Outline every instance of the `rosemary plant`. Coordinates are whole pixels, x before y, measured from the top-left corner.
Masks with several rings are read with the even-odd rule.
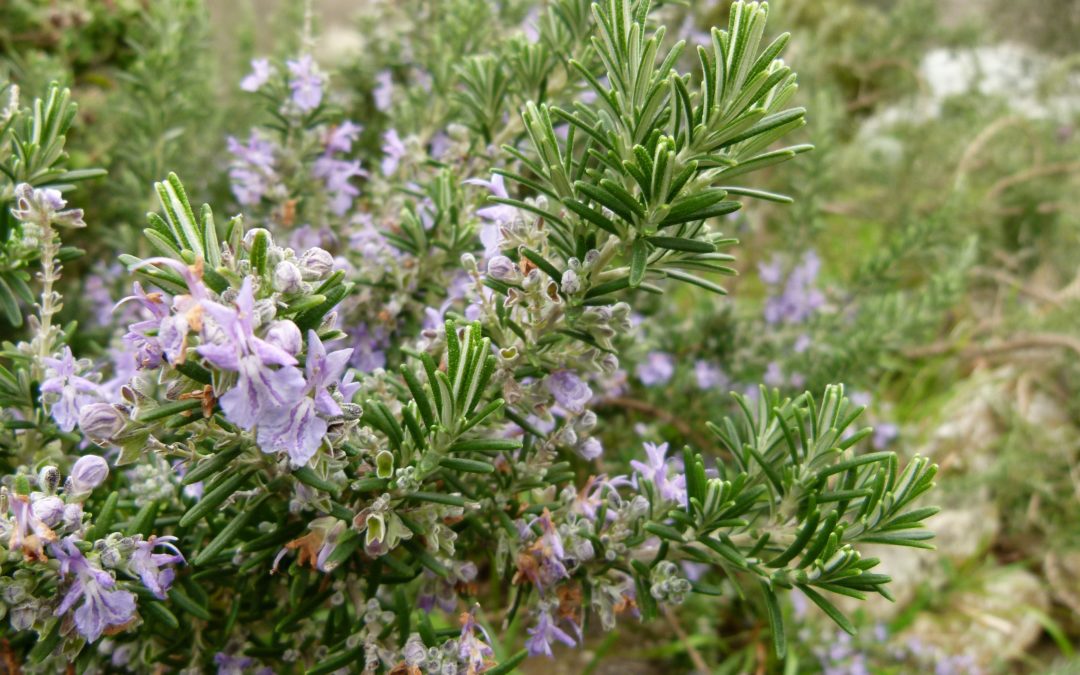
[[[27,321],[32,335],[3,349],[0,520],[0,616],[5,622],[3,650],[30,672],[52,672],[68,661],[82,671],[500,673],[627,621],[652,621],[692,595],[749,593],[768,621],[777,658],[786,655],[782,594],[796,587],[845,630],[855,631],[833,599],[890,593],[865,544],[929,547],[923,521],[936,511],[917,502],[932,485],[936,467],[919,457],[902,467],[893,452],[862,450],[871,432],[840,384],[790,397],[768,387],[732,397],[736,415],[684,421],[701,429],[696,446],[643,442],[628,465],[606,458],[596,389],[620,370],[636,305],[679,293],[725,294],[716,277],[729,274],[737,241],[720,231],[745,201],[787,203],[790,198],[752,186],[759,173],[812,149],[804,144],[780,145],[805,123],[804,109],[789,107],[797,77],[781,59],[788,35],[765,41],[767,4],[735,1],[726,30],[714,28],[702,44],[670,43],[646,0],[557,0],[535,15],[535,33],[480,47],[466,30],[441,34],[462,57],[455,63],[433,48],[426,81],[413,84],[408,64],[377,74],[369,129],[346,116],[365,107],[337,94],[311,52],[256,60],[240,88],[267,106],[265,124],[227,141],[229,182],[242,216],[194,205],[175,173],[153,185],[160,206],[148,215],[142,248],[119,252],[133,289],[115,308],[111,357],[93,363],[72,354],[73,329],[57,322],[63,227],[85,224],[70,183],[99,173],[65,169],[64,136],[75,110],[58,86],[26,108],[10,86],[0,122],[0,305],[12,326]],[[486,4],[458,0],[439,10],[459,18],[489,11]],[[415,104],[425,87],[432,105]]]

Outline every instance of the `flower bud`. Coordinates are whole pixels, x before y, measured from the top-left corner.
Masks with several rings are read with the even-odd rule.
[[[50,528],[55,526],[62,519],[65,508],[65,503],[59,497],[53,496],[46,496],[33,501],[31,506],[31,510],[34,516]]]
[[[305,279],[320,279],[330,274],[333,270],[334,264],[334,260],[331,254],[322,248],[317,247],[313,247],[304,252],[300,260],[300,267],[302,274]]]
[[[473,254],[467,252],[461,255],[460,261],[462,267],[466,272],[475,273],[478,269],[476,260]]]
[[[59,470],[54,466],[49,465],[44,467],[39,471],[38,478],[38,484],[42,492],[48,495],[54,494],[59,485],[61,476]]]
[[[581,285],[579,277],[577,273],[574,269],[568,269],[563,272],[561,280],[561,289],[564,294],[569,295],[573,295],[581,290]]]
[[[302,336],[300,331],[296,324],[289,320],[276,320],[270,323],[265,340],[269,343],[282,349],[294,356],[300,352],[302,348]]]
[[[269,238],[270,245],[272,246],[272,237],[270,233],[263,228],[253,228],[244,233],[243,244],[245,249],[250,250],[257,236],[264,235]]]
[[[520,275],[516,265],[507,256],[499,255],[490,259],[487,264],[487,272],[489,276],[497,280],[511,282],[517,280]]]
[[[97,441],[109,440],[123,428],[125,421],[122,415],[113,405],[102,402],[87,404],[80,410],[78,423],[81,430],[90,438]]]
[[[87,455],[80,458],[72,468],[69,478],[69,489],[78,494],[85,494],[100,486],[107,478],[109,474],[108,464],[101,456]]]
[[[63,521],[66,526],[71,527],[75,527],[81,524],[83,512],[81,504],[75,503],[73,504],[67,504],[64,509],[63,516]]]
[[[302,289],[302,275],[300,269],[291,261],[284,260],[277,263],[274,270],[273,281],[273,285],[274,289],[282,293],[289,294],[296,293]]]

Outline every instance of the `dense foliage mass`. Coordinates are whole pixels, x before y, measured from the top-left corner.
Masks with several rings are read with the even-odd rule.
[[[86,8],[16,1],[0,18],[0,311],[8,338],[0,355],[0,657],[9,670],[103,672],[507,673],[590,643],[606,653],[620,630],[673,630],[678,648],[653,655],[704,671],[866,668],[866,643],[886,639],[851,599],[893,598],[891,569],[908,590],[922,572],[879,563],[897,549],[931,549],[933,507],[925,501],[939,468],[923,455],[896,452],[900,430],[879,404],[874,429],[862,417],[877,383],[903,375],[897,360],[935,358],[954,346],[921,346],[948,326],[970,279],[1005,244],[1033,240],[1022,210],[999,235],[955,228],[989,131],[966,148],[952,196],[937,193],[931,209],[886,184],[898,227],[857,257],[853,233],[837,245],[826,220],[845,206],[822,203],[846,170],[875,182],[868,163],[894,162],[885,143],[868,159],[845,155],[846,124],[895,94],[860,55],[810,71],[819,93],[802,94],[783,55],[792,37],[773,32],[767,3],[747,2],[691,10],[635,0],[376,2],[360,20],[364,59],[334,59],[324,53],[333,31],[314,32],[312,6],[285,4],[273,56],[258,54],[256,32],[226,36],[243,74],[215,77],[206,9],[196,0]],[[912,643],[889,654],[890,663],[977,673],[984,661]],[[812,59],[846,15],[804,8],[784,16],[813,28],[793,60]],[[1019,349],[1080,349],[1063,332],[1032,329]],[[796,95],[810,101],[821,129],[810,146]],[[846,635],[841,639],[807,620],[808,604]],[[935,414],[925,404],[908,414],[909,424]],[[1068,640],[1050,616],[1042,625]]]

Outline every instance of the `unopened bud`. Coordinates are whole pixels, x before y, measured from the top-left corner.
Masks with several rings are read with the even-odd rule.
[[[93,455],[87,455],[80,458],[73,467],[69,479],[69,488],[75,493],[80,495],[88,493],[103,483],[109,475],[108,463],[101,457]]]
[[[102,402],[87,404],[80,410],[78,423],[81,430],[90,438],[97,441],[109,440],[113,437],[123,428],[125,421],[122,415],[113,405]]]
[[[300,260],[300,267],[302,274],[305,279],[320,279],[330,274],[333,270],[334,264],[334,260],[332,255],[324,249],[318,247],[314,247],[304,252]]]
[[[284,260],[276,264],[274,269],[273,282],[274,289],[285,294],[290,294],[298,292],[302,289],[302,274],[300,269],[291,261]]]

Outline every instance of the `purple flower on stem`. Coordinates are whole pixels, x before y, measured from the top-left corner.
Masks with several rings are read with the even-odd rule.
[[[379,325],[372,329],[366,324],[361,323],[351,330],[353,352],[350,361],[352,366],[362,372],[369,373],[379,368],[384,368],[386,364],[386,355],[385,350],[388,345],[387,333]]]
[[[647,354],[645,360],[638,365],[635,372],[639,380],[647,386],[653,386],[665,384],[670,380],[674,373],[675,367],[675,360],[673,356],[665,352],[654,351]]]
[[[480,233],[481,242],[485,248],[485,257],[490,257],[499,253],[502,240],[501,227],[514,221],[517,216],[517,208],[506,204],[495,204],[477,210],[477,215],[486,222],[481,228]],[[493,197],[500,198],[509,198],[503,176],[495,173],[490,181],[479,179],[467,179],[466,184],[476,185],[488,189]]]
[[[494,652],[490,644],[491,640],[485,629],[476,622],[475,615],[478,604],[468,611],[461,614],[460,620],[462,628],[459,638],[459,659],[465,662],[468,674],[479,673],[486,669],[489,664],[489,660],[494,656]],[[483,637],[477,636],[477,628]]]
[[[362,126],[347,120],[339,125],[331,129],[327,135],[325,143],[326,153],[347,153],[351,151],[352,145],[363,130]]]
[[[116,582],[111,574],[90,564],[77,547],[72,537],[66,537],[60,545],[52,545],[49,550],[60,562],[60,574],[66,580],[71,579],[71,583],[55,613],[56,617],[64,615],[81,600],[81,605],[74,611],[74,620],[77,631],[90,642],[97,640],[106,629],[122,627],[133,619],[136,607],[135,596],[131,592],[114,589]]]
[[[182,564],[186,561],[183,556],[173,543],[178,539],[173,536],[158,537],[152,536],[148,539],[137,542],[129,563],[132,572],[140,577],[144,586],[160,599],[165,599],[168,590],[175,576],[175,571],[171,568],[165,568],[164,565]],[[167,553],[154,553],[153,549],[160,546],[165,549]]]
[[[325,78],[319,71],[311,55],[305,54],[298,59],[287,61],[287,65],[291,75],[289,85],[292,92],[292,100],[302,112],[308,112],[318,107],[322,101]]]
[[[376,85],[372,92],[375,106],[378,111],[385,112],[391,107],[393,100],[393,80],[391,71],[387,70],[382,70],[375,75]]]
[[[542,594],[556,582],[569,576],[564,561],[567,556],[561,536],[553,522],[549,511],[545,508],[541,516],[528,525],[518,524],[524,538],[531,535],[533,525],[540,524],[541,535],[518,556],[515,583],[523,579],[532,582]]]
[[[234,158],[230,165],[229,174],[232,191],[238,202],[243,205],[257,205],[279,182],[275,169],[275,158],[278,147],[272,142],[262,138],[253,130],[246,145],[231,136],[227,138],[227,149]]]
[[[30,496],[15,494],[8,497],[13,519],[12,527],[7,545],[8,550],[12,551],[21,550],[25,561],[44,561],[43,544],[55,542],[58,537],[51,528],[41,517],[43,509],[35,509],[36,503],[32,504]]]
[[[43,395],[48,394],[52,400],[50,404],[50,413],[62,431],[69,432],[74,429],[78,421],[79,409],[101,397],[99,385],[83,377],[78,374],[79,367],[69,347],[65,345],[60,358],[43,358],[46,367],[45,380],[41,383],[40,390]]]
[[[795,324],[802,323],[811,317],[825,302],[824,293],[813,287],[821,268],[820,260],[814,251],[808,251],[804,256],[801,263],[796,266],[788,276],[781,294],[771,296],[766,302],[764,313],[765,321],[770,324],[782,323]],[[760,266],[759,270],[764,281],[771,286],[780,285],[779,260],[775,260],[768,266]]]
[[[579,414],[584,412],[586,406],[593,396],[593,392],[588,385],[575,374],[568,370],[559,370],[552,373],[545,378],[545,385],[556,401],[560,405],[568,411]]]
[[[665,443],[658,445],[645,441],[644,446],[647,457],[647,461],[632,460],[630,463],[635,472],[634,481],[636,487],[638,479],[648,480],[653,483],[662,499],[678,503],[684,501],[686,496],[685,475],[678,475],[674,478],[669,478],[669,468],[676,459],[665,459],[669,444]]]
[[[312,168],[312,174],[317,178],[323,180],[327,191],[331,198],[329,206],[334,215],[344,215],[351,207],[355,197],[360,194],[359,189],[349,181],[356,177],[364,177],[368,175],[361,167],[359,160],[347,160],[339,159],[329,156],[322,156],[314,162]]]
[[[244,281],[236,299],[235,309],[210,301],[203,302],[207,315],[214,325],[205,327],[207,335],[211,340],[197,347],[198,353],[215,367],[239,373],[236,384],[219,399],[228,420],[246,430],[255,425],[267,411],[289,407],[302,395],[305,385],[302,373],[295,367],[296,359],[284,349],[254,335],[254,297],[251,279],[247,277]],[[280,366],[276,371],[270,366]]]
[[[722,389],[730,386],[730,381],[723,369],[716,365],[704,360],[698,360],[695,364],[694,374],[698,388],[702,390]]]
[[[246,76],[241,80],[240,87],[243,91],[255,92],[268,82],[270,78],[277,72],[266,58],[260,58],[251,61],[252,72]]]
[[[545,655],[553,659],[552,644],[557,641],[571,647],[576,645],[575,639],[557,625],[557,621],[552,617],[549,607],[545,606],[538,611],[536,625],[527,629],[529,637],[526,642],[526,646],[531,656]]]
[[[395,173],[401,160],[407,153],[407,149],[396,129],[389,129],[383,136],[384,143],[382,149],[384,154],[381,164],[381,169],[384,176],[390,176]]]
[[[308,386],[314,395],[315,406],[319,413],[329,416],[339,416],[344,413],[330,393],[328,386],[339,386],[353,351],[351,347],[327,353],[325,347],[314,330],[309,330],[307,359],[305,364]]]

